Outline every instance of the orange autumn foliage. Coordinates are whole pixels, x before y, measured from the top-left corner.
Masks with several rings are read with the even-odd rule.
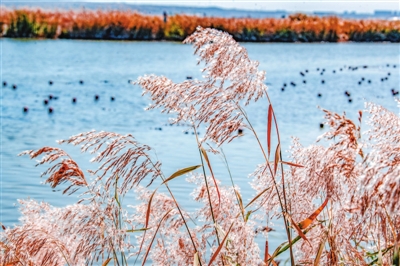
[[[371,19],[365,20],[343,19],[336,17],[326,17],[310,16],[303,14],[294,14],[282,19],[272,18],[238,18],[204,17],[180,14],[169,16],[165,23],[162,16],[140,14],[134,11],[88,11],[84,10],[78,11],[53,11],[37,9],[24,9],[12,10],[4,8],[0,18],[1,36],[6,37],[66,38],[71,39],[109,39],[132,40],[172,40],[181,41],[194,32],[197,26],[214,28],[226,31],[238,41],[267,42],[314,42],[369,41],[383,41],[400,42],[400,21],[392,21]]]

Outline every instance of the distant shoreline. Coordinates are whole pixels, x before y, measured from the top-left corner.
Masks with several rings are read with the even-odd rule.
[[[176,41],[181,41],[194,32],[197,26],[214,28],[225,31],[232,35],[235,40],[241,42],[280,42],[289,43],[293,42],[308,43],[333,42],[385,42],[400,43],[400,21],[394,21],[370,19],[366,20],[343,19],[336,17],[321,17],[302,14],[293,14],[286,18],[238,18],[204,17],[192,15],[174,15],[170,16],[166,14],[159,16],[142,14],[132,11],[51,11],[31,8],[17,9],[11,9],[3,8],[0,18],[0,37],[13,38],[75,39],[91,40]]]

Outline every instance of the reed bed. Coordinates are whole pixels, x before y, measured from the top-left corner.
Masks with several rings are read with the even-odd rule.
[[[223,30],[232,35],[236,41],[257,42],[341,42],[345,41],[366,42],[384,41],[393,42],[400,42],[400,21],[372,20],[351,20],[334,17],[324,17],[310,16],[303,14],[294,14],[282,19],[268,18],[257,19],[251,18],[225,18],[203,17],[183,14],[168,16],[166,20],[161,16],[144,15],[133,11],[49,11],[38,9],[24,9],[12,10],[3,8],[0,18],[1,36],[6,37],[60,38],[77,39],[141,40],[168,40],[181,41],[193,33],[198,26]]]
[[[314,145],[303,147],[298,139],[294,139],[288,155],[282,156],[278,124],[265,82],[265,71],[258,71],[258,62],[250,59],[246,50],[225,32],[197,27],[196,31],[184,41],[192,44],[204,68],[204,79],[175,83],[166,77],[150,75],[140,77],[136,82],[152,100],[149,109],[158,108],[173,115],[172,123],[190,123],[194,132],[206,125],[206,132],[200,137],[194,133],[199,154],[197,165],[185,166],[168,176],[161,171],[161,162],[153,155],[152,148],[139,142],[132,136],[109,132],[85,132],[60,141],[60,145],[80,146],[80,151],[93,154],[92,162],[95,168],[84,173],[70,155],[59,147],[49,147],[22,152],[32,159],[39,159],[38,164],[49,164],[49,169],[43,175],[52,188],[62,188],[64,193],[82,193],[76,204],[59,208],[32,199],[20,200],[21,217],[19,225],[3,225],[0,233],[1,265],[127,265],[133,260],[143,265],[151,259],[152,265],[278,265],[283,253],[288,255],[291,265],[399,265],[400,241],[400,117],[375,103],[367,103],[365,111],[360,111],[358,121],[353,121],[345,116],[325,110],[325,123],[329,128]],[[242,136],[243,130],[257,140],[261,162],[250,176],[253,198],[243,199],[228,165],[244,163],[227,161],[223,148]],[[266,136],[259,136],[245,111],[245,106],[255,101],[263,101],[269,106],[266,115]],[[200,206],[195,212],[185,212],[169,184],[185,177],[193,198]],[[288,240],[274,250],[269,250],[270,231],[277,227],[270,221],[281,220]],[[227,164],[226,177],[215,176],[210,156],[221,156]],[[122,203],[127,193],[135,193],[139,202],[131,206]],[[361,127],[363,119],[367,119],[368,131]],[[263,246],[257,244],[256,237],[263,239]],[[160,186],[165,188],[165,194],[159,191]]]

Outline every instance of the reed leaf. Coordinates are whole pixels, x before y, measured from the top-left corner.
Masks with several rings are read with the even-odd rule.
[[[194,165],[196,166],[192,166],[181,169],[172,174],[172,175],[163,181],[161,185],[164,184],[177,177],[183,175],[192,171],[202,166],[200,165]]]
[[[268,240],[266,240],[265,243],[265,248],[264,252],[265,250],[264,258],[264,262],[267,263],[269,255],[269,247]]]
[[[366,255],[367,258],[374,257],[378,256],[379,250],[378,251],[372,252],[367,252]],[[382,254],[385,255],[388,251],[393,250],[391,249],[395,247],[392,245],[388,247],[383,249],[382,251],[381,249]],[[373,261],[370,263],[375,262],[377,261]]]
[[[278,163],[280,160],[280,143],[278,143],[275,154],[274,167],[274,176],[276,176],[277,169]]]
[[[379,248],[377,259],[378,259],[377,264],[379,265],[383,265],[383,259],[382,261],[383,254],[382,256],[382,252]]]
[[[102,266],[104,266],[108,265],[108,264],[112,259],[113,258],[109,258],[105,260],[102,264]]]
[[[388,247],[382,250],[381,250],[374,252],[370,253],[372,252],[367,252],[366,255],[367,258],[372,257],[377,257],[372,261],[367,265],[371,265],[371,266],[376,264],[377,263],[379,258],[378,257],[380,251],[382,255],[384,255],[388,252],[394,248],[394,246],[392,245]]]
[[[208,157],[206,150],[202,147],[200,147],[201,153],[202,153],[204,158],[206,161],[212,177],[213,179],[214,185],[215,185],[218,197],[219,203],[221,202],[220,198],[220,194],[219,190],[214,174],[212,170],[211,164]]]
[[[200,260],[198,254],[198,253],[197,251],[194,255],[193,266],[199,266],[199,262]]]
[[[146,231],[152,228],[141,228],[139,229],[132,229],[125,231],[128,232],[141,232]]]
[[[220,244],[215,252],[211,258],[209,263],[208,266],[210,266],[217,257],[221,250],[230,232],[232,228],[234,223],[232,223]]]
[[[151,204],[154,196],[157,190],[158,189],[154,190],[149,199],[149,203],[148,204],[146,213],[145,228],[149,227],[148,226],[151,210]]]
[[[280,161],[280,163],[295,167],[301,167],[299,168],[305,167],[303,165],[292,163],[293,162]]]
[[[323,238],[321,240],[317,253],[316,257],[314,261],[314,266],[318,266],[319,264],[319,262],[321,258],[322,253],[324,249],[325,243],[327,238],[327,234],[325,233]]]
[[[275,257],[276,257],[281,253],[287,250],[288,249],[286,249],[282,251],[281,252],[281,248],[288,242],[284,242],[282,243],[277,247],[272,255],[267,259],[268,265],[270,265]],[[292,242],[293,243],[294,239]],[[300,237],[299,238],[300,240]]]
[[[150,197],[146,212],[145,228],[149,227],[148,226],[151,210],[151,203],[154,196],[157,190],[158,189],[154,190],[151,196]],[[143,230],[144,232],[144,234],[139,248],[138,255],[136,258],[135,263],[137,259],[142,250],[143,244],[144,244],[145,236],[147,230]]]
[[[261,196],[267,191],[272,188],[270,187],[269,187],[265,189],[258,194],[244,207],[245,209],[251,205],[253,203]]]
[[[394,252],[392,261],[392,265],[399,266],[400,266],[400,248],[398,247],[396,247]]]
[[[311,248],[312,246],[310,242],[302,231],[301,229],[296,223],[293,219],[290,214],[286,213],[283,214],[286,216],[287,220],[289,220],[291,224],[296,230],[301,238],[303,238],[310,246]]]
[[[271,148],[271,139],[272,121],[272,113],[273,111],[272,106],[270,103],[268,110],[267,134],[267,141],[268,157],[269,159]]]
[[[252,212],[253,211],[248,211],[245,216],[245,222],[247,222]]]
[[[239,192],[235,189],[234,190],[234,191],[237,197],[239,202],[239,206],[242,214],[242,216],[244,220],[245,221],[246,221],[244,213],[245,213],[245,210],[244,210],[242,198]]]
[[[298,226],[300,229],[304,229],[308,227],[316,218],[319,214],[325,207],[327,204],[330,197],[328,196],[320,207],[312,214],[307,218],[298,224]]]
[[[287,250],[302,238],[298,235],[293,239],[292,240],[290,243],[284,242],[280,245],[277,248],[274,252],[269,259],[269,263],[271,261],[278,256]],[[302,232],[304,235],[308,233],[311,229],[315,227],[317,225],[313,225]]]
[[[121,206],[118,195],[118,179],[119,179],[118,175],[116,175],[115,184],[115,193],[114,197],[119,207],[120,209],[121,207]]]

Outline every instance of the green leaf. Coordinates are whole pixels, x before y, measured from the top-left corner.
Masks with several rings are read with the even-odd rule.
[[[400,248],[396,248],[394,252],[392,261],[392,265],[399,266],[400,266]]]
[[[269,262],[268,266],[273,260],[273,259],[286,250],[287,250],[287,248],[281,251],[282,247],[288,242],[284,242],[282,243],[278,246],[274,252],[268,259]],[[294,241],[293,239],[292,243]],[[289,249],[289,246],[288,247]]]
[[[247,222],[252,212],[253,211],[248,211],[245,216],[245,222]]]
[[[374,265],[378,262],[379,258],[378,256],[381,251],[382,256],[383,256],[392,249],[395,247],[393,245],[381,250],[377,251],[372,253],[371,252],[367,252],[367,257],[373,257],[377,256],[377,258],[376,258],[367,265]],[[396,251],[395,251],[392,262],[392,264],[396,266],[400,264],[394,264],[396,263],[395,258],[396,260]],[[397,257],[398,255],[399,249],[397,252]],[[398,260],[398,257],[397,258]]]
[[[273,254],[269,259],[269,261],[270,261],[287,250],[293,245],[301,239],[301,236],[297,235],[291,242],[291,243],[284,242],[279,246],[278,247]],[[303,233],[304,235],[310,231],[310,230],[316,226],[316,224],[312,226],[303,231]],[[286,246],[283,246],[284,245]]]
[[[140,232],[149,230],[151,228],[141,228],[139,229],[132,229],[125,231],[128,232]]]

